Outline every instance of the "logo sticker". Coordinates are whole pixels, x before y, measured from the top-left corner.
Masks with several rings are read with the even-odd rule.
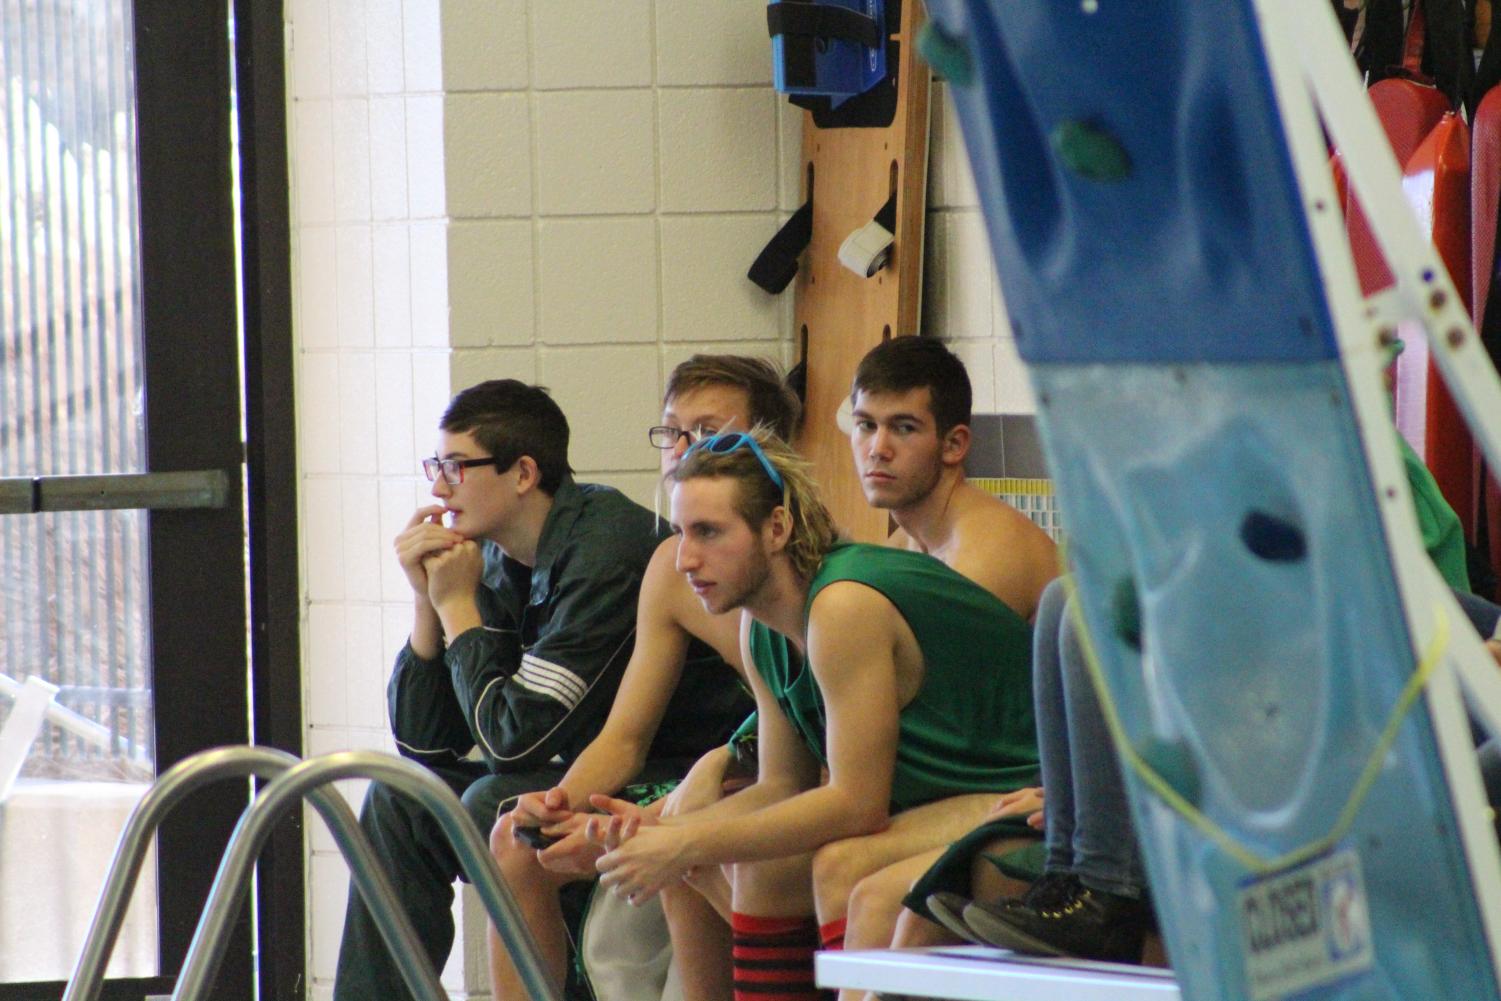
[[[1353,850],[1347,849],[1244,884],[1236,897],[1241,926],[1247,982],[1251,1001],[1276,1001],[1365,972],[1371,967],[1373,956],[1369,918],[1359,861]]]

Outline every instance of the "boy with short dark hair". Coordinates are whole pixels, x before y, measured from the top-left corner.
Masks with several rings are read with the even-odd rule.
[[[493,823],[501,800],[553,784],[563,771],[552,759],[572,760],[595,737],[605,719],[632,648],[635,605],[644,570],[662,536],[654,515],[610,487],[575,483],[568,464],[568,420],[544,389],[507,379],[487,381],[457,394],[441,419],[438,451],[422,463],[437,503],[418,509],[395,541],[397,558],[414,593],[414,619],[409,641],[399,653],[388,691],[393,733],[401,753],[429,766],[458,793],[483,831]],[[440,969],[452,944],[452,883],[459,874],[458,863],[432,817],[406,799],[374,783],[361,810],[361,826],[391,870],[393,883],[434,965]],[[337,970],[334,996],[342,1001],[410,997],[359,894],[351,888]],[[713,741],[694,733],[675,733],[676,743],[652,747],[651,759],[676,775]],[[483,760],[468,760],[476,746]]]

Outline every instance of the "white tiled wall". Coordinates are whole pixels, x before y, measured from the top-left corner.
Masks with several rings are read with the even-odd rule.
[[[416,462],[433,447],[436,421],[452,391],[485,378],[508,376],[550,385],[574,427],[573,462],[583,479],[608,482],[651,504],[655,458],[641,431],[655,418],[664,373],[697,349],[754,352],[789,360],[790,300],[765,296],[742,277],[755,253],[797,203],[799,118],[772,92],[761,5],[672,0],[288,0],[288,23],[306,695],[307,752],[389,747],[383,693],[389,665],[409,626],[410,592],[389,550],[390,540],[427,495]],[[953,118],[939,87],[936,96],[924,324],[951,341],[969,365],[980,409],[1029,410]],[[328,997],[347,885],[342,862],[317,819],[309,820],[310,996]],[[456,992],[483,989],[478,952],[452,962],[445,979]]]
[[[438,75],[438,5],[396,0],[290,0],[288,7],[298,402],[304,614],[303,626],[308,754],[355,747],[388,748],[381,680],[394,640],[407,629],[399,614],[405,585],[389,556],[390,527],[407,519],[417,494],[412,472],[419,447],[430,442],[431,416],[417,420],[418,411],[448,397],[448,305],[441,79]],[[309,926],[311,996],[324,996],[333,971],[347,876],[322,823],[310,816]]]
[[[923,316],[924,332],[944,339],[965,362],[972,380],[976,412],[1031,414],[1036,408],[1013,338],[992,261],[959,127],[946,82],[935,82],[932,99],[933,114],[930,138],[929,210],[926,234]]]

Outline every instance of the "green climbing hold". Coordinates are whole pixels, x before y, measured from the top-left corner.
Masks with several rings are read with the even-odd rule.
[[[1202,791],[1199,773],[1191,751],[1187,744],[1180,740],[1170,740],[1154,737],[1148,737],[1136,745],[1137,753],[1142,761],[1185,801],[1196,808],[1200,806]]]
[[[1129,577],[1118,583],[1112,596],[1112,624],[1115,635],[1135,651],[1140,652],[1142,648],[1142,629],[1140,604],[1134,583]]]
[[[1102,126],[1089,121],[1072,120],[1056,125],[1050,137],[1052,146],[1067,167],[1077,175],[1092,181],[1111,182],[1123,180],[1131,173],[1132,166],[1129,155],[1122,144]]]
[[[927,63],[950,83],[957,86],[967,86],[973,81],[973,65],[967,49],[960,38],[947,34],[932,21],[926,21],[920,30],[917,39],[917,51]]]

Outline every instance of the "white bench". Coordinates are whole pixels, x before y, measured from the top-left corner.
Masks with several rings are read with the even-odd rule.
[[[1160,968],[1017,956],[1009,951],[979,946],[954,946],[911,950],[823,951],[816,954],[816,980],[820,988],[851,988],[874,991],[888,997],[939,998],[949,1001],[1179,1001],[1180,993],[1172,972]]]

